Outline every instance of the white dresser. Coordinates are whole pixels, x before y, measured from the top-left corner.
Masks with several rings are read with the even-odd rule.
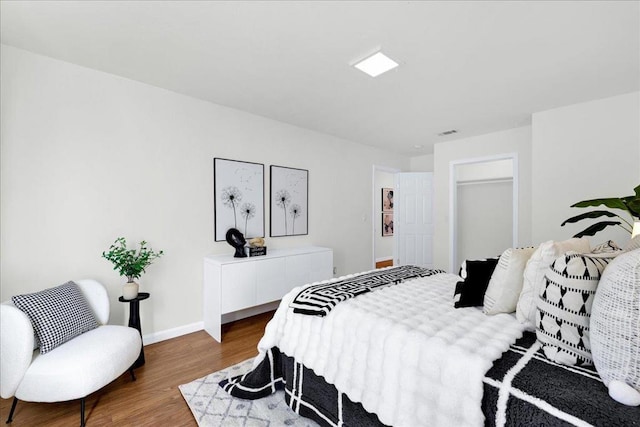
[[[266,256],[234,258],[232,254],[205,256],[204,261],[204,303],[203,312],[205,330],[220,343],[222,339],[221,328],[223,315],[279,300],[294,287],[317,281],[333,278],[333,249],[321,247],[306,247],[292,249],[269,250]],[[268,306],[263,312],[273,308]],[[257,314],[253,311],[250,315]]]

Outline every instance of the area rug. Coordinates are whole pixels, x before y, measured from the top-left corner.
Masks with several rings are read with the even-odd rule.
[[[200,427],[234,427],[238,426],[247,427],[278,426],[307,427],[315,427],[319,425],[313,421],[300,416],[288,407],[284,398],[284,391],[279,391],[267,397],[256,400],[245,400],[233,397],[219,387],[218,383],[227,378],[243,374],[251,370],[253,359],[248,360],[180,386],[178,386],[196,421]]]

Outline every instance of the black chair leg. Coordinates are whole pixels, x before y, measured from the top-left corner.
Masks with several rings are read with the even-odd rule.
[[[6,422],[6,424],[10,424],[12,421],[13,416],[18,400],[15,396],[10,410],[9,416]],[[80,410],[81,418],[81,427],[85,427],[85,398],[82,398],[80,402],[81,404],[81,412]]]
[[[80,426],[83,427],[85,427],[85,398],[82,398],[80,404],[81,402],[81,422]]]
[[[132,366],[129,370],[129,371],[132,381],[136,381],[136,377]]]
[[[15,396],[14,397],[10,411],[6,424],[10,424],[12,421],[13,416],[18,400]]]

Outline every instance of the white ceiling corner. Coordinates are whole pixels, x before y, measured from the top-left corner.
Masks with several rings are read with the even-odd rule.
[[[273,119],[411,156],[431,153],[433,143],[526,125],[532,113],[566,105],[640,90],[640,3],[636,1],[535,1],[521,2],[494,1],[472,2],[444,1],[321,2],[311,1],[272,2],[136,1],[93,1],[79,2],[1,1],[0,6],[0,32],[2,43],[125,77]],[[402,65],[373,79],[352,67],[355,62],[381,49]],[[451,137],[437,137],[438,132],[456,128],[459,132]],[[416,144],[425,147],[419,153]]]

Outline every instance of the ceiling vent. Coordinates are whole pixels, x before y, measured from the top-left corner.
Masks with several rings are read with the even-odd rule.
[[[449,130],[439,133],[438,136],[446,136],[454,134],[458,132],[458,131],[454,129],[450,129],[452,130]]]

